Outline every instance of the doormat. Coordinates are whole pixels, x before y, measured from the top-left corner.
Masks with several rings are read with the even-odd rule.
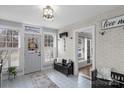
[[[53,82],[52,82],[46,74],[41,72],[35,72],[37,73],[32,73],[31,75],[32,83],[35,89],[36,88],[60,88]]]

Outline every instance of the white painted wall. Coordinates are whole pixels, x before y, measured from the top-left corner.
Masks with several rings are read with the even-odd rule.
[[[105,19],[117,16],[124,14],[124,6],[122,6],[120,7],[115,9],[111,11],[105,12],[104,13],[92,18],[88,20],[84,20],[73,24],[71,25],[69,25],[59,30],[61,31],[59,32],[63,31],[67,31],[71,33],[75,33],[72,31],[75,31],[77,29],[90,26],[90,25],[94,25],[96,26],[95,29],[96,29],[95,33],[95,37],[96,43],[95,41],[96,48],[95,46],[96,52],[95,50],[96,54],[95,56],[96,64],[96,68],[106,67],[113,68],[113,70],[124,74],[124,31],[123,27],[119,27],[106,30],[106,32],[104,36],[101,36],[99,33],[101,30],[102,32],[101,27],[101,22],[104,18]],[[76,45],[71,45],[74,43],[70,42],[72,43],[69,42],[68,44],[70,47],[68,47],[69,52],[70,51],[73,51],[75,46]],[[69,58],[74,58],[75,55],[72,55],[71,52],[69,56],[72,56]],[[69,54],[68,50],[67,52],[66,50],[67,54]],[[74,48],[69,48],[71,47],[74,46],[72,47]],[[76,40],[72,41],[75,42],[75,41]]]
[[[66,51],[64,51],[64,42],[63,38],[59,38],[59,33],[63,33],[62,32],[61,30],[58,34],[58,57],[60,58],[64,58],[71,59],[72,61],[73,57],[73,50],[72,52],[73,48],[73,39],[71,39],[71,38],[73,34],[72,32],[69,32],[69,37],[67,37],[65,38],[66,42]],[[64,31],[63,30],[63,32],[64,32]]]

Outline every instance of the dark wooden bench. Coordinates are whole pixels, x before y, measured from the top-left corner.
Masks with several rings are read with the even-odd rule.
[[[73,75],[73,62],[72,61],[68,63],[65,62],[63,63],[64,62],[60,63],[55,62],[57,61],[55,58],[54,62],[54,66],[53,64],[55,70],[56,70],[68,76],[69,75]],[[64,59],[64,61],[65,61],[65,60]]]

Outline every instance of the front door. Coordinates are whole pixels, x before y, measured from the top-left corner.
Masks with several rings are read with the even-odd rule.
[[[41,35],[33,34],[25,34],[25,41],[24,39],[25,45],[25,51],[24,55],[25,59],[25,63],[24,66],[25,64],[24,70],[25,74],[37,71],[40,71],[41,69]]]

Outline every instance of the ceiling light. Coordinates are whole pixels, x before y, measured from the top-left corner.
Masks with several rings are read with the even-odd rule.
[[[43,8],[43,16],[44,20],[49,21],[53,21],[54,19],[54,10],[49,6],[45,6],[47,7]]]

